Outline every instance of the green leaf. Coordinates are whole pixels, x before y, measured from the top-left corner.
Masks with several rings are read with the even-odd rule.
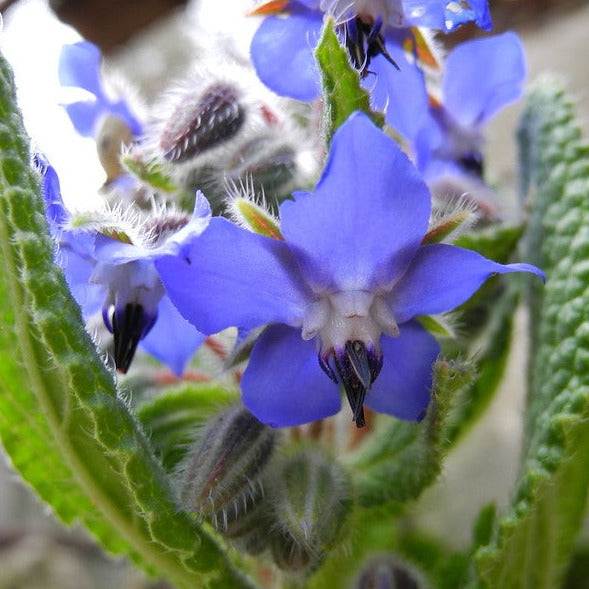
[[[182,458],[188,445],[194,440],[196,434],[209,418],[240,398],[236,392],[226,390],[218,385],[205,383],[187,385],[170,390],[160,394],[152,400],[143,404],[138,408],[137,415],[149,437],[151,443],[167,470],[172,470]]]
[[[179,513],[166,474],[154,455],[145,436],[123,400],[117,394],[112,373],[106,369],[84,329],[79,310],[69,293],[61,271],[53,264],[53,244],[48,235],[37,176],[29,166],[29,148],[16,102],[12,73],[4,59],[0,57],[0,257],[2,264],[0,279],[0,314],[2,318],[0,337],[0,438],[15,467],[66,523],[80,519],[110,551],[130,556],[148,571],[168,578],[177,588],[208,587],[250,587],[249,583],[235,570],[213,538],[185,514]]]
[[[472,373],[469,368],[454,362],[439,360],[434,367],[434,385],[431,402],[425,419],[419,424],[397,421],[392,421],[388,426],[374,432],[367,443],[351,460],[359,503],[365,506],[376,506],[392,502],[401,503],[417,498],[426,487],[433,483],[441,469],[441,465],[445,452],[445,430],[452,402],[458,391],[472,379]]]
[[[329,142],[337,129],[355,111],[366,112],[379,128],[384,126],[384,118],[382,114],[372,111],[368,94],[361,86],[359,73],[351,64],[346,50],[340,43],[334,28],[334,21],[330,18],[324,26],[323,31],[315,52],[321,73],[326,119],[326,136]]]
[[[548,274],[545,288],[532,284],[531,321],[533,348],[525,448],[522,471],[511,507],[501,519],[492,542],[478,551],[477,562],[480,579],[488,587],[545,588],[560,587],[585,507],[589,477],[589,326],[587,321],[589,265],[589,150],[581,141],[579,128],[574,121],[573,108],[560,87],[552,82],[545,81],[538,84],[530,95],[520,132],[524,175],[522,186],[535,189],[534,207],[527,237],[527,258],[541,266]]]

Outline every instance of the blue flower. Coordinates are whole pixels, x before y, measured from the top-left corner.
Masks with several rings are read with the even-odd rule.
[[[524,51],[518,36],[510,31],[501,35],[466,42],[459,45],[448,54],[443,80],[440,100],[431,107],[429,116],[421,120],[426,122],[413,137],[418,166],[428,181],[444,175],[465,175],[483,177],[483,160],[482,151],[484,126],[498,111],[521,96],[526,77],[526,67]]]
[[[258,419],[273,426],[291,426],[335,415],[341,406],[337,383],[344,387],[358,426],[363,423],[363,406],[408,420],[421,420],[429,402],[433,364],[439,352],[437,341],[415,321],[416,316],[450,311],[468,299],[490,275],[524,271],[543,276],[542,272],[529,264],[501,265],[465,249],[443,244],[421,246],[430,218],[431,197],[420,175],[397,145],[360,113],[355,113],[335,134],[325,171],[314,193],[299,193],[280,207],[282,241],[251,233],[221,218],[213,218],[202,235],[185,241],[182,255],[163,256],[155,263],[169,296],[184,317],[204,333],[211,334],[233,325],[244,329],[269,324],[256,343],[242,380],[243,402]]]
[[[266,17],[252,40],[251,55],[254,66],[260,79],[277,94],[305,101],[313,100],[320,95],[320,80],[313,52],[319,39],[325,11],[335,15],[344,41],[349,50],[353,62],[363,75],[373,72],[376,82],[371,82],[371,76],[365,77],[366,85],[381,84],[380,77],[386,75],[387,81],[382,83],[396,109],[406,101],[397,100],[397,95],[402,98],[406,83],[415,84],[417,79],[423,84],[415,66],[406,59],[401,42],[412,34],[408,27],[422,26],[448,31],[471,19],[487,30],[492,28],[486,0],[479,0],[468,2],[448,2],[444,0],[359,0],[355,2],[344,0],[285,0],[269,3],[275,12],[277,6],[281,13]],[[382,108],[386,105],[381,98],[375,98],[375,108]],[[269,12],[263,6],[253,13],[265,14]],[[394,75],[406,71],[409,80]],[[394,64],[402,71],[397,73]]]
[[[65,105],[66,110],[76,130],[83,136],[94,136],[99,122],[106,115],[113,115],[119,117],[127,124],[132,134],[136,137],[142,134],[142,126],[124,100],[114,100],[108,97],[102,86],[100,69],[101,57],[99,49],[94,45],[86,41],[64,46],[61,53],[59,67],[59,76],[60,82],[63,86],[80,88],[92,94],[95,98],[75,102]]]
[[[72,229],[68,227],[71,215],[64,207],[55,170],[42,158],[38,156],[37,161],[42,176],[47,220],[52,234],[58,245],[58,262],[62,268],[71,291],[86,318],[101,310],[106,327],[114,334],[114,359],[118,370],[124,373],[128,370],[139,342],[144,350],[170,367],[175,374],[181,375],[191,357],[204,340],[203,336],[179,314],[167,295],[155,267],[155,261],[163,255],[180,255],[184,241],[201,233],[208,223],[211,214],[208,203],[201,193],[197,193],[195,208],[191,219],[180,213],[170,213],[148,219],[142,228],[146,236],[142,243],[134,244],[124,235],[117,239],[108,236],[109,231]]]

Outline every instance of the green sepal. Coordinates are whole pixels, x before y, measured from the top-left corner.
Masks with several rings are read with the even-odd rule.
[[[526,258],[540,266],[548,274],[545,287],[535,284],[530,285],[532,350],[530,389],[522,472],[510,507],[500,520],[491,542],[478,551],[476,560],[480,581],[487,587],[557,587],[561,585],[586,504],[589,474],[589,332],[586,319],[589,302],[587,291],[589,260],[589,151],[574,120],[573,107],[558,84],[546,80],[536,85],[529,97],[520,132],[523,172],[522,187],[533,189],[533,212],[526,238],[527,251]]]
[[[122,156],[121,160],[127,171],[133,175],[143,183],[157,192],[162,192],[168,194],[175,194],[181,191],[172,178],[168,176],[162,166],[155,161],[146,162],[133,152]]]
[[[17,107],[12,73],[6,61],[0,57],[0,254],[2,262],[0,277],[0,314],[3,320],[0,335],[0,438],[14,466],[66,524],[80,519],[109,552],[130,556],[148,572],[169,579],[177,588],[208,587],[252,587],[233,567],[214,539],[198,523],[178,511],[168,479],[125,401],[118,395],[112,373],[105,366],[84,329],[79,309],[70,295],[61,270],[54,264],[54,245],[48,234],[38,176],[31,168],[28,142]]]
[[[362,88],[359,73],[351,64],[346,49],[342,47],[335,31],[335,25],[333,19],[328,19],[324,26],[323,31],[315,52],[321,74],[325,114],[325,134],[328,141],[353,112],[360,111],[365,113],[380,127],[384,127],[384,116],[373,111],[370,106],[369,94]]]
[[[436,316],[428,315],[426,316],[419,316],[415,318],[421,325],[425,329],[433,335],[440,338],[454,338],[456,335],[452,327],[445,317],[441,316]]]

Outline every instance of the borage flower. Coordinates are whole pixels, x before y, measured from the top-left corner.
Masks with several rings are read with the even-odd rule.
[[[473,18],[487,29],[490,25],[486,0],[474,2],[470,4],[436,0],[425,2],[370,0],[351,2],[308,0],[270,1],[255,10],[253,14],[268,14],[254,36],[251,45],[252,62],[260,79],[277,94],[308,102],[319,97],[321,92],[320,77],[314,54],[326,13],[335,17],[340,38],[348,50],[352,64],[359,70],[363,85],[370,93],[372,107],[379,111],[385,111],[387,123],[406,137],[413,137],[427,116],[428,98],[421,63],[440,67],[418,26],[424,26],[444,30],[454,22],[446,16],[446,10],[454,10],[461,23]],[[406,95],[411,95],[413,100],[407,100]]]
[[[367,87],[379,86],[373,97],[373,107],[383,110],[389,100],[395,104],[395,109],[391,109],[391,115],[405,104],[403,93],[407,86],[424,85],[420,70],[406,56],[404,47],[408,44],[414,47],[421,45],[422,36],[414,27],[422,26],[445,31],[473,19],[486,30],[491,27],[486,0],[471,2],[448,2],[444,0],[415,1],[405,0],[361,0],[354,2],[339,0],[273,0],[258,7],[252,14],[268,14],[254,36],[251,46],[251,57],[258,76],[271,89],[278,94],[309,102],[320,95],[320,78],[313,53],[319,39],[325,13],[334,15],[342,41],[347,48],[352,62],[360,72]],[[449,18],[453,13],[456,20]],[[389,123],[395,125],[393,119]]]
[[[242,229],[222,218],[213,218],[202,235],[184,242],[182,255],[161,257],[155,264],[171,299],[185,318],[205,333],[214,333],[231,326],[249,328],[270,323],[257,341],[242,380],[243,402],[258,419],[273,426],[290,426],[333,416],[340,408],[339,384],[344,388],[358,426],[363,424],[363,406],[408,420],[422,419],[430,398],[432,365],[440,351],[436,340],[415,321],[415,316],[447,312],[468,299],[491,274],[526,271],[542,276],[542,271],[528,264],[500,265],[474,252],[449,245],[421,245],[430,217],[430,194],[415,168],[392,140],[374,126],[366,116],[357,112],[335,133],[327,165],[314,193],[300,193],[280,206],[281,240],[271,239]]]
[[[64,46],[60,55],[59,70],[60,83],[66,87],[78,88],[90,93],[91,97],[87,100],[80,100],[64,106],[76,130],[83,136],[95,136],[99,126],[106,116],[113,116],[125,123],[133,137],[138,137],[142,132],[141,124],[123,99],[116,99],[109,97],[102,84],[100,68],[101,60],[100,50],[90,42],[82,41],[77,43]]]
[[[433,181],[448,176],[471,178],[475,182],[483,177],[483,133],[485,124],[504,107],[521,96],[526,77],[526,67],[524,51],[518,36],[509,32],[501,35],[470,41],[460,44],[450,52],[447,58],[440,97],[431,101],[430,114],[414,139],[418,166],[428,180]],[[406,100],[413,100],[409,93]],[[418,93],[416,99],[422,98]]]
[[[176,211],[159,211],[143,221],[140,232],[131,231],[104,220],[87,224],[82,228],[72,227],[72,216],[64,207],[55,170],[39,157],[38,164],[42,175],[47,217],[51,232],[58,245],[58,262],[63,270],[72,294],[80,306],[85,320],[101,309],[105,326],[114,334],[114,361],[119,372],[127,373],[139,342],[144,350],[166,364],[178,376],[182,374],[188,361],[204,340],[203,336],[179,314],[167,295],[154,264],[160,256],[181,254],[183,241],[202,233],[210,218],[210,207],[202,194],[197,192],[195,208],[192,217]]]

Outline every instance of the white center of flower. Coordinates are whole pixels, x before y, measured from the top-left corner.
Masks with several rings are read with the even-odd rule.
[[[343,349],[346,343],[350,341],[361,341],[368,347],[379,349],[380,335],[384,333],[393,337],[399,335],[399,328],[386,302],[382,297],[366,291],[346,291],[326,295],[309,305],[303,320],[302,331],[302,339],[309,340],[319,336],[321,344],[321,353],[326,353],[331,350]]]
[[[98,263],[89,282],[104,285],[108,291],[108,298],[104,305],[119,305],[123,307],[128,304],[140,305],[148,316],[156,316],[159,303],[165,292],[156,270],[151,262],[138,260],[119,265]]]

